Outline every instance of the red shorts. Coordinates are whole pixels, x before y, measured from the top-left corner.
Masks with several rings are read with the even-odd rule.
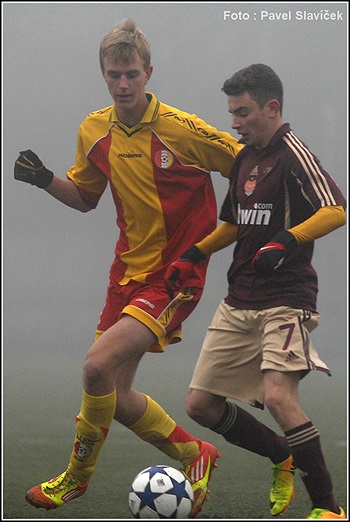
[[[156,335],[158,340],[148,351],[153,352],[163,352],[166,345],[176,343],[181,341],[182,322],[191,314],[200,300],[203,290],[198,288],[191,288],[191,293],[185,291],[176,293],[172,299],[168,295],[164,283],[152,286],[134,281],[130,281],[127,285],[109,285],[105,305],[100,317],[96,333],[96,339],[105,331],[116,323],[123,314],[131,315],[144,324]]]

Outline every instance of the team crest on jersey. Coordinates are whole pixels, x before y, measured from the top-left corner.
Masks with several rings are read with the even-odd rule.
[[[167,150],[161,150],[156,153],[155,158],[155,162],[157,166],[163,169],[167,169],[168,168],[173,164],[174,160],[174,158],[171,152]]]
[[[244,186],[245,193],[248,197],[249,196],[252,194],[256,187],[256,183],[257,183],[255,179],[253,180],[247,180]]]
[[[257,184],[256,178],[258,175],[258,165],[256,165],[252,170],[249,175],[249,179],[246,182],[244,186],[245,193],[248,197],[252,194],[256,187],[256,182]]]

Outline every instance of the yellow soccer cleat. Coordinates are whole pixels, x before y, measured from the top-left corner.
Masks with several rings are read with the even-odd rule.
[[[322,519],[326,520],[335,519],[346,519],[346,515],[343,509],[339,507],[340,511],[340,514],[337,514],[328,510],[319,508],[315,508],[307,518],[310,519]]]
[[[88,482],[81,486],[74,477],[66,472],[65,472],[57,477],[31,488],[27,493],[25,497],[26,501],[37,508],[54,509],[82,495],[86,492],[88,486]]]
[[[296,469],[293,464],[293,457],[291,456],[280,464],[272,465],[273,473],[273,480],[270,492],[270,512],[272,516],[283,514],[287,509],[294,496],[294,478]]]
[[[200,442],[200,453],[194,461],[182,470],[191,483],[194,496],[193,506],[189,518],[194,518],[199,512],[203,510],[203,502],[209,499],[209,493],[208,484],[210,480],[213,469],[218,466],[215,463],[217,459],[221,456],[216,447],[206,442]]]

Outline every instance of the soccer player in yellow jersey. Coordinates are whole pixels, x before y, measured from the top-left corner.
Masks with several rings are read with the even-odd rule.
[[[110,106],[89,114],[79,129],[75,165],[68,170],[66,179],[55,176],[32,150],[22,151],[15,163],[14,171],[15,179],[37,186],[66,205],[83,212],[94,209],[108,184],[116,206],[119,231],[105,305],[97,328],[95,340],[87,354],[83,370],[83,394],[81,408],[76,420],[76,435],[67,469],[54,478],[31,488],[26,495],[26,500],[37,508],[54,509],[85,493],[94,470],[97,459],[114,419],[170,457],[177,460],[190,480],[194,491],[193,518],[200,511],[208,493],[207,486],[219,452],[214,446],[189,434],[170,417],[154,399],[132,388],[137,367],[146,351],[163,352],[165,345],[181,341],[181,324],[195,308],[203,292],[207,263],[202,263],[189,282],[191,293],[184,290],[171,299],[164,284],[164,274],[169,263],[192,244],[199,241],[216,228],[217,210],[211,175],[213,170],[228,178],[235,156],[243,147],[228,133],[218,131],[195,115],[186,113],[163,103],[145,89],[152,73],[148,40],[131,20],[125,20],[105,36],[100,45],[100,62],[102,74],[114,103]]]

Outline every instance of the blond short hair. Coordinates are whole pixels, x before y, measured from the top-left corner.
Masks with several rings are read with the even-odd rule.
[[[116,63],[120,62],[125,63],[129,63],[134,59],[136,54],[141,58],[145,70],[150,67],[151,59],[150,45],[146,37],[143,32],[136,28],[135,22],[130,19],[126,19],[117,25],[107,34],[106,34],[101,43],[99,55],[101,68],[104,72],[104,61],[106,57],[110,58]]]

